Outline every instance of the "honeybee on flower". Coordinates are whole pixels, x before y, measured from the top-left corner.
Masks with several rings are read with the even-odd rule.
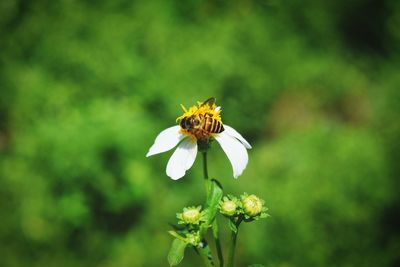
[[[201,110],[199,109],[192,115],[187,116],[185,115],[188,111],[182,105],[182,107],[185,112],[186,113],[176,120],[180,120],[180,124],[182,131],[186,131],[194,136],[197,140],[201,140],[208,139],[211,134],[221,133],[225,130],[219,116],[219,111],[215,114],[209,113],[202,114]],[[205,106],[215,105],[215,98],[209,98],[200,105],[200,108],[207,107]]]
[[[162,131],[156,138],[154,143],[150,148],[146,156],[147,157],[167,151],[179,145],[167,163],[166,174],[170,177],[175,180],[182,178],[186,172],[194,163],[198,149],[198,143],[207,142],[211,139],[215,139],[220,145],[231,163],[233,170],[233,176],[236,178],[241,175],[248,163],[248,156],[246,148],[250,150],[251,146],[234,128],[222,123],[221,116],[221,108],[215,104],[215,98],[210,98],[203,102],[199,102],[188,109],[181,105],[184,113],[176,119],[179,125],[170,127]]]

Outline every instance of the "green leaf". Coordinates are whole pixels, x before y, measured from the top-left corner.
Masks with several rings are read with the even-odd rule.
[[[187,245],[187,243],[179,239],[175,239],[172,244],[170,250],[168,254],[168,261],[170,266],[175,266],[179,264],[182,260],[184,256],[184,252]]]
[[[214,238],[216,238],[217,239],[219,235],[219,227],[217,221],[218,220],[214,220],[212,224],[212,231]]]
[[[265,265],[259,264],[250,264],[252,265],[248,265],[248,267],[265,267]]]
[[[211,225],[215,217],[218,210],[219,203],[222,198],[223,194],[222,187],[218,181],[214,179],[211,179],[209,183],[208,193],[207,204],[207,211],[206,216],[208,225]]]
[[[177,239],[179,239],[183,241],[184,243],[186,240],[186,238],[181,236],[182,235],[180,235],[175,231],[171,231],[173,230],[167,232]]]

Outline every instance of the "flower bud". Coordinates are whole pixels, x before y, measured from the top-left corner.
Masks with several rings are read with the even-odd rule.
[[[194,233],[190,233],[186,235],[187,241],[190,244],[194,246],[198,246],[201,240],[200,241],[200,236],[198,232]]]
[[[201,220],[202,220],[203,214],[201,211],[201,206],[197,206],[199,207],[192,207],[184,208],[182,213],[178,213],[177,216],[178,219],[180,219],[180,222],[178,223],[189,224],[200,224]]]
[[[246,215],[251,216],[249,217],[254,217],[260,214],[263,210],[263,201],[255,195],[251,194],[253,195],[243,195],[242,198],[242,203],[243,209]]]
[[[237,205],[235,201],[232,200],[222,201],[220,208],[221,206],[221,213],[225,214],[226,215],[231,216],[235,214],[236,213]]]
[[[187,221],[185,222],[193,223],[197,222],[200,218],[200,214],[199,210],[195,209],[189,209],[185,211],[184,211],[182,215],[183,220]]]

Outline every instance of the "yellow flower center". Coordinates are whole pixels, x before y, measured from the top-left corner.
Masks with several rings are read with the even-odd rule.
[[[206,101],[204,102],[197,102],[197,105],[191,106],[188,110],[184,105],[180,104],[184,113],[176,119],[177,123],[184,119],[188,120],[192,118],[195,123],[199,125],[199,129],[195,130],[191,129],[186,129],[181,127],[180,132],[191,137],[193,141],[197,141],[199,138],[198,130],[204,130],[200,128],[204,123],[205,118],[211,118],[217,121],[222,124],[221,115],[220,117],[221,109],[217,107],[214,101]],[[210,132],[209,135],[213,135]]]

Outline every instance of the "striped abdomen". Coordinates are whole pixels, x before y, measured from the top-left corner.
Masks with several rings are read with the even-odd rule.
[[[221,122],[217,120],[210,117],[205,117],[204,119],[203,130],[209,133],[220,133],[225,130]]]

